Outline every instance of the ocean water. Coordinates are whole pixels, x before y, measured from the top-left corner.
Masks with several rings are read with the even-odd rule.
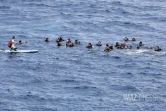
[[[27,41],[27,44],[17,45],[18,49],[27,50],[39,50],[39,53],[0,53],[0,111],[166,111],[166,50],[166,33],[165,29],[166,25],[166,0],[39,0],[0,0],[0,49],[8,49],[7,42],[15,35],[17,40]],[[134,37],[138,40],[135,42],[127,42],[127,44],[131,44],[134,48],[141,40],[146,48],[149,45],[153,47],[157,45],[161,47],[163,51],[159,52],[143,50],[114,50],[107,53],[103,51],[106,43],[113,44],[117,42],[122,42],[125,36],[130,38]],[[64,46],[60,47],[56,47],[55,39],[61,35],[65,40],[69,38],[73,41],[77,39],[82,43],[72,48],[65,46],[65,42],[61,42]],[[103,47],[95,47],[92,49],[85,49],[86,45],[90,42],[95,45],[98,41],[102,41]],[[49,37],[50,43],[44,43],[45,37]]]

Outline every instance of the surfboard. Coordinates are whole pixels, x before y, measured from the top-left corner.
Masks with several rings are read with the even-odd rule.
[[[7,50],[2,50],[1,48],[0,52],[6,52],[19,53],[34,53],[39,51],[37,50],[16,50],[18,51],[11,50],[13,51]]]

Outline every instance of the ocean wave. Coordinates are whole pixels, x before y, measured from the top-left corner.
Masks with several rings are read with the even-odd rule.
[[[110,88],[114,90],[121,91],[119,92],[123,92],[127,93],[125,92],[132,93],[136,93],[141,91],[134,86],[128,85],[124,86],[120,85],[111,85]]]
[[[3,9],[10,9],[10,7],[8,6],[0,6],[1,11]]]

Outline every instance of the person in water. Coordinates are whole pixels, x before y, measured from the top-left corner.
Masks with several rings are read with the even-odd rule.
[[[132,46],[128,46],[128,49],[132,49]]]
[[[134,38],[132,38],[132,41],[136,41],[136,39]]]
[[[126,47],[126,43],[125,42],[120,44],[120,49],[125,49]]]
[[[19,44],[22,44],[22,41],[20,39]]]
[[[138,46],[140,47],[144,46],[143,45],[142,41],[140,41]]]
[[[57,42],[57,46],[61,46],[63,45],[59,42]]]
[[[107,43],[104,50],[105,52],[109,52],[110,50],[109,45]]]
[[[60,42],[60,38],[57,38],[56,41],[57,43]]]
[[[92,48],[93,47],[91,43],[88,43],[86,47],[87,48]]]
[[[71,42],[69,46],[70,47],[74,47],[74,43]]]
[[[155,51],[161,51],[161,48],[158,46],[156,46]]]
[[[101,42],[100,41],[95,45],[98,46],[102,46]]]
[[[115,46],[118,50],[120,47],[120,46],[119,42],[116,42]]]
[[[59,39],[60,42],[64,41],[64,40],[61,36]]]
[[[125,37],[124,40],[125,42],[129,41],[128,37]]]
[[[148,46],[148,50],[151,50],[153,48],[150,46]]]
[[[27,43],[27,41],[23,42],[22,42],[20,39],[19,44]]]
[[[66,42],[66,46],[69,47],[74,47],[74,43],[72,43],[70,39],[67,39]]]
[[[49,38],[47,38],[46,37],[45,42],[49,42]]]
[[[74,47],[74,43],[70,42],[67,46],[68,47]]]
[[[113,43],[110,47],[109,45],[109,49],[112,50],[113,50]]]
[[[75,40],[75,44],[80,44],[80,41],[79,40]]]
[[[69,46],[71,42],[70,38],[69,40],[68,38],[66,41],[66,46]]]

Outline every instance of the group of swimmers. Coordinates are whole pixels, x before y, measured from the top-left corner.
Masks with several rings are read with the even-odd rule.
[[[115,45],[111,44],[113,45],[109,45],[108,42],[105,46],[105,47],[104,51],[107,52],[108,52],[114,49],[114,48],[117,49],[130,49],[134,48],[130,45],[127,45],[127,42],[131,40],[127,37],[125,37],[124,40],[124,42],[116,42],[116,44]],[[8,46],[10,49],[11,50],[17,51],[17,47],[14,45],[17,44],[27,43],[27,41],[23,42],[20,40],[19,42],[15,42],[15,38],[17,37],[13,36],[11,40],[8,42]],[[80,41],[79,40],[75,40],[74,44],[70,39],[67,39],[66,42],[66,47],[74,47],[76,45],[80,44]],[[66,41],[61,37],[60,37],[55,40],[57,44],[57,46],[63,46],[61,42]],[[136,49],[140,49],[145,48],[143,43],[141,42],[143,41],[140,41],[136,48]],[[154,51],[161,51],[162,49],[158,46],[157,45],[154,49]],[[88,43],[86,47],[87,48],[91,49],[92,47],[93,49],[93,45],[90,43]],[[100,41],[95,45],[99,47],[103,45],[102,44]],[[152,50],[152,47],[151,46],[147,46],[147,48],[145,49]],[[47,37],[45,40],[45,42],[49,42],[49,38]],[[134,42],[137,40],[134,38],[132,38],[131,41]]]
[[[70,39],[67,39],[66,42],[66,46],[69,47],[73,47],[77,44],[80,44],[80,41],[79,40],[75,40],[74,44]],[[55,40],[57,44],[57,46],[63,46],[61,42],[66,41],[61,37],[60,37]],[[49,38],[47,38],[46,37],[45,42],[49,42]]]
[[[127,45],[127,42],[130,41],[135,42],[136,40],[137,39],[133,38],[131,40],[127,37],[125,37],[124,40],[124,42],[116,42],[116,43],[115,45],[111,44],[113,45],[109,45],[108,42],[105,46],[104,51],[107,52],[108,52],[114,49],[114,48],[117,49],[130,49],[134,48],[130,45]],[[80,44],[80,41],[79,40],[75,40],[74,44],[70,39],[67,39],[66,42],[66,46],[69,47],[74,47],[76,45]],[[60,37],[55,40],[57,44],[57,46],[63,46],[61,42],[66,41],[61,37]],[[142,41],[140,41],[136,48],[136,49],[140,49],[144,48],[144,43],[143,45]],[[89,49],[93,48],[93,47],[92,43],[88,43],[86,46],[86,48],[90,48]],[[161,51],[161,48],[158,46],[156,46],[154,50],[155,51]],[[96,43],[96,46],[100,47],[101,45],[102,47],[102,43],[99,41],[100,42]],[[49,38],[47,37],[45,40],[45,42],[49,42]],[[152,47],[150,46],[147,47],[148,50],[152,50]]]

